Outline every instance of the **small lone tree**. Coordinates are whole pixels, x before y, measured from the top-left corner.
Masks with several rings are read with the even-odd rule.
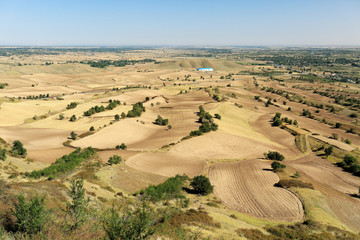
[[[338,122],[335,124],[335,128],[340,128],[342,125],[342,123]]]
[[[115,121],[119,121],[120,119],[120,118],[119,114],[117,114],[114,116],[115,120]]]
[[[95,131],[95,130],[94,126],[91,126],[89,130],[90,131]]]
[[[76,140],[77,136],[77,135],[73,130],[70,134],[70,138],[74,140]]]
[[[210,180],[206,177],[202,175],[200,175],[194,177],[190,184],[198,194],[205,195],[207,195],[213,192],[213,187],[210,182]]]
[[[85,197],[85,190],[83,186],[83,180],[81,179],[76,179],[71,181],[71,185],[69,191],[69,195],[71,199],[70,202],[66,202],[66,208],[67,216],[70,217],[71,221],[71,229],[76,229],[80,226],[85,222],[87,217],[87,213],[86,210],[89,204],[90,199],[87,197]]]
[[[332,154],[333,150],[333,146],[329,146],[329,147],[325,149],[325,153],[326,157],[327,157]]]
[[[45,196],[41,197],[37,196],[33,197],[28,201],[26,201],[24,195],[18,195],[13,203],[14,208],[11,211],[12,215],[16,217],[16,221],[15,226],[17,231],[24,232],[24,233],[33,234],[42,231],[48,219],[49,214],[45,206]]]
[[[72,115],[69,120],[69,121],[74,122],[76,121],[76,116],[74,115]]]
[[[13,143],[13,148],[12,146],[11,152],[12,154],[22,156],[26,156],[27,152],[27,151],[23,146],[23,145],[19,140],[15,140]]]

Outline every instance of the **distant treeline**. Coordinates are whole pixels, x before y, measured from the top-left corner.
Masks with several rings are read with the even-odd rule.
[[[141,60],[118,60],[114,61],[110,60],[89,61],[85,62],[81,62],[81,63],[85,63],[90,65],[91,67],[104,68],[111,65],[117,67],[122,67],[128,65],[132,65],[137,63],[141,63],[156,62],[156,60],[152,59],[145,59]]]

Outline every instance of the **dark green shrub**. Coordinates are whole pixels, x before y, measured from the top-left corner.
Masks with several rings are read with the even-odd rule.
[[[213,187],[210,182],[210,180],[206,177],[202,175],[201,175],[193,178],[190,185],[192,186],[197,193],[203,195],[207,195],[213,192]]]
[[[28,172],[28,176],[32,178],[36,178],[54,176],[70,171],[74,169],[82,162],[87,159],[94,155],[96,153],[95,149],[89,147],[83,150],[79,148],[73,152],[58,159],[51,165],[41,170],[35,170],[29,173]]]
[[[270,151],[269,152],[264,154],[266,158],[272,160],[283,161],[285,159],[283,155],[275,151],[274,152]]]
[[[109,158],[108,163],[111,165],[115,164],[119,164],[122,160],[121,156],[115,155],[113,155],[113,156]]]
[[[159,114],[156,120],[155,118],[155,124],[159,125],[164,126],[168,125],[169,120],[167,119],[163,119]]]
[[[147,188],[144,190],[142,192],[144,196],[152,201],[156,202],[162,200],[168,200],[176,198],[184,198],[184,196],[182,193],[182,189],[184,185],[186,180],[189,178],[185,175],[181,176],[182,175],[175,175],[177,176],[168,178],[165,182],[158,185],[152,185]]]
[[[271,166],[274,171],[279,171],[284,168],[286,167],[286,166],[277,161],[274,161],[271,165]]]
[[[22,156],[26,156],[27,152],[27,151],[23,146],[23,145],[19,140],[15,140],[13,143],[13,148],[12,146],[11,152],[13,155]]]

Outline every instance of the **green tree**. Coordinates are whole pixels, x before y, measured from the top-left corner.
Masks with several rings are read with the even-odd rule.
[[[67,216],[70,217],[71,221],[71,229],[76,229],[80,226],[85,222],[87,218],[87,214],[86,210],[88,207],[90,199],[87,197],[85,197],[85,190],[83,186],[83,179],[76,179],[71,181],[71,183],[70,188],[68,193],[71,199],[70,202],[66,202],[66,208]]]
[[[115,121],[119,121],[120,119],[120,118],[119,114],[117,114],[114,116],[115,120]]]
[[[325,149],[325,153],[326,157],[327,157],[332,154],[333,150],[333,146],[329,146],[329,147]]]
[[[120,144],[122,145],[118,145],[117,144],[116,149],[126,150],[127,149],[127,145],[126,147],[125,143]]]
[[[73,130],[70,134],[70,138],[74,140],[76,140],[77,136],[77,135]]]
[[[278,152],[274,151],[275,152],[269,151],[268,153],[264,153],[265,157],[268,159],[273,160],[282,161],[286,158],[283,155]]]
[[[10,210],[12,214],[16,217],[16,221],[15,226],[17,231],[32,234],[42,231],[48,219],[49,213],[45,206],[45,197],[41,197],[37,196],[33,197],[28,201],[26,201],[24,195],[18,195],[16,199],[13,203],[14,208]]]
[[[115,155],[113,155],[113,156],[109,158],[108,163],[111,165],[115,164],[119,164],[122,160],[121,156]]]
[[[94,126],[91,126],[89,130],[90,131],[95,131],[95,130]]]
[[[142,202],[140,206],[126,206],[125,209],[119,209],[114,207],[105,212],[102,218],[102,226],[107,236],[111,240],[125,239],[128,240],[136,240],[147,239],[154,234],[155,230],[152,226],[156,224],[157,219],[155,217],[153,213],[154,212],[146,202]]]
[[[278,171],[286,167],[286,166],[278,162],[279,161],[274,161],[271,165],[271,166],[274,171]]]
[[[76,116],[74,115],[72,115],[69,120],[70,121],[72,122],[76,121]]]
[[[12,154],[22,156],[26,156],[27,152],[27,151],[23,146],[23,145],[19,140],[15,140],[13,143],[13,148],[12,146],[11,152]]]
[[[213,187],[210,182],[210,180],[206,177],[202,175],[200,175],[194,177],[190,184],[198,194],[205,195],[207,195],[213,192]]]
[[[342,123],[338,122],[335,124],[335,128],[340,128],[342,125]]]

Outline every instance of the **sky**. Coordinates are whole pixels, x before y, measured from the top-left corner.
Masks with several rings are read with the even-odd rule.
[[[156,46],[164,45],[177,46],[260,46],[283,45],[289,46],[308,45],[360,45],[360,0],[232,0],[191,0],[96,0],[0,0],[0,45],[21,46]]]

